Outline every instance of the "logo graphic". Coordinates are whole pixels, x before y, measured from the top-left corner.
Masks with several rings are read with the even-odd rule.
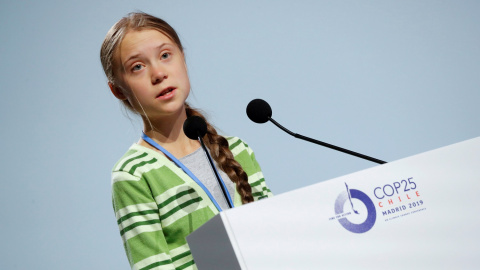
[[[335,202],[335,214],[337,215],[339,223],[347,230],[354,233],[364,233],[370,230],[374,226],[376,219],[376,210],[373,202],[366,194],[359,190],[353,189],[349,189],[347,184],[345,182],[346,190],[339,194]],[[349,200],[349,204],[345,203]]]

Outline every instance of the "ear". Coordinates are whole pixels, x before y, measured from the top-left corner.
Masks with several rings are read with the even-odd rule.
[[[117,99],[122,100],[126,100],[127,98],[119,87],[114,85],[112,82],[109,82],[108,84],[110,89],[112,93]]]

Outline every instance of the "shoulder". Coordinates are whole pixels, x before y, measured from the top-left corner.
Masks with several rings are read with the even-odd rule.
[[[237,137],[225,137],[229,143],[229,147],[236,161],[239,162],[245,172],[250,175],[259,171],[260,170],[257,164],[254,152],[253,151],[246,142]]]
[[[245,152],[249,155],[252,155],[253,152],[246,142],[237,137],[231,136],[225,136],[229,145],[229,148],[232,153],[234,156],[235,157],[239,156],[240,154]]]
[[[165,165],[166,158],[162,155],[152,150],[134,143],[121,158],[117,161],[112,170],[112,184],[118,181],[127,180],[140,180],[143,174],[152,170],[157,169]]]

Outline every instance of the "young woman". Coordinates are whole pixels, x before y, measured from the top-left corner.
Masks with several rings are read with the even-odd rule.
[[[187,117],[196,115],[204,118],[200,112],[190,107],[186,102],[190,89],[190,84],[182,46],[174,29],[163,20],[144,13],[131,13],[116,23],[108,32],[102,45],[100,57],[112,93],[128,108],[141,116],[144,125],[141,139],[130,147],[123,157],[114,166],[112,174],[112,184],[113,206],[128,259],[133,269],[197,269],[185,238],[189,234],[222,210],[228,208],[226,202],[198,142],[190,139],[183,132],[183,124]],[[207,122],[208,130],[203,139],[218,168],[233,205],[237,206],[272,196],[264,181],[262,173],[253,153],[246,143],[235,137],[223,137]]]

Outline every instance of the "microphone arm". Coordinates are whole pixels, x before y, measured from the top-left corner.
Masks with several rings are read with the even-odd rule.
[[[314,143],[318,145],[324,146],[338,151],[358,157],[364,159],[380,164],[384,164],[387,163],[387,162],[368,156],[359,153],[346,149],[330,144],[320,141],[292,132],[281,125],[268,115],[268,120],[269,120],[278,127],[287,133],[291,135],[296,138],[297,138]]]

